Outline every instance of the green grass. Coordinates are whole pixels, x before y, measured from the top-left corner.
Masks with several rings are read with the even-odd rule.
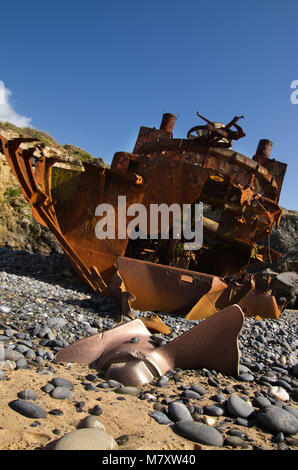
[[[62,150],[64,150],[70,155],[81,160],[83,162],[88,162],[93,163],[97,165],[107,166],[102,158],[94,158],[91,154],[80,148],[70,144],[61,145],[52,137],[47,133],[43,131],[38,130],[31,127],[20,128],[10,123],[6,122],[0,122],[0,133],[1,135],[1,130],[6,131],[12,131],[16,133],[21,137],[27,138],[33,138],[41,142],[46,146],[50,146]]]
[[[21,190],[20,187],[10,187],[5,190],[4,195],[7,198],[14,198],[20,195],[21,194]]]

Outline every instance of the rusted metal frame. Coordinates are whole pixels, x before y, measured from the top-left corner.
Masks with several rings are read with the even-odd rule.
[[[247,170],[249,167],[258,174],[258,177],[269,183],[277,190],[277,184],[274,177],[267,169],[251,159],[229,149],[221,149],[220,153],[216,147],[211,147],[196,143],[195,141],[183,139],[162,139],[157,142],[153,142],[145,143],[138,151],[139,154],[148,154],[150,155],[155,152],[160,152],[163,150],[178,150],[182,153],[184,151],[189,151],[195,153],[208,154],[208,158],[212,155],[219,159],[225,160],[230,163],[232,162],[238,166],[245,168]]]
[[[3,146],[4,153],[9,163],[13,173],[19,181],[22,191],[27,200],[30,201],[33,191],[31,187],[30,188],[30,183],[24,174],[23,170],[16,154],[19,150],[21,154],[23,150],[19,147],[21,143],[34,141],[34,139],[18,139],[8,140],[1,136],[1,139]]]
[[[46,209],[47,203],[49,199],[47,195],[39,189],[34,176],[32,166],[28,158],[30,153],[25,154],[24,160],[26,173],[24,174],[20,158],[23,158],[23,151],[18,145],[25,141],[21,139],[17,139],[12,141],[7,141],[8,145],[7,147],[3,146],[8,149],[8,160],[11,164],[13,171],[26,195],[26,197],[32,205],[46,225],[53,233],[66,253],[74,264],[79,268],[83,278],[95,290],[101,292],[103,287],[106,286],[100,275],[95,266],[91,272],[67,242],[58,227],[56,221]],[[8,142],[12,142],[10,146]]]

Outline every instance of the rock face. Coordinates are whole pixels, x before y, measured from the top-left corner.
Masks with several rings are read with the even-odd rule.
[[[293,210],[289,210],[283,209],[282,217],[280,225],[278,228],[273,229],[270,239],[270,243],[271,247],[285,255],[287,260],[295,261],[297,259],[298,245],[297,235],[298,227],[298,212]]]

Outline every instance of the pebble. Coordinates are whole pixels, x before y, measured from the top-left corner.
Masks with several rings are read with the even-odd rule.
[[[246,438],[246,434],[241,430],[237,428],[233,428],[231,429],[226,433],[231,436],[236,436],[241,438],[242,439]]]
[[[294,406],[287,405],[283,405],[282,408],[284,409],[295,416],[298,420],[298,409],[293,407]]]
[[[216,405],[207,405],[203,407],[203,413],[209,416],[216,416],[218,417],[223,415],[224,413],[224,409]]]
[[[44,409],[37,405],[29,401],[21,399],[17,399],[19,400],[14,400],[9,403],[10,408],[26,417],[34,419],[39,418],[46,418],[47,414],[47,413]]]
[[[258,408],[262,408],[262,407],[271,405],[271,403],[266,397],[262,396],[258,397],[256,397],[254,398],[252,403],[253,405],[254,406]]]
[[[236,395],[230,395],[227,400],[226,404],[228,410],[231,415],[236,417],[245,418],[249,417],[254,411],[254,408],[248,403],[238,396]]]
[[[1,370],[5,370],[7,371],[16,369],[16,362],[11,360],[6,360],[1,362],[0,363],[0,368]]]
[[[56,450],[110,450],[116,450],[118,446],[114,438],[101,429],[84,428],[76,430],[69,433],[60,438],[54,445],[53,449]]]
[[[23,354],[17,351],[10,349],[6,349],[5,348],[4,353],[5,360],[15,361],[15,362],[19,360],[20,359],[24,359],[24,358]]]
[[[60,387],[67,388],[71,390],[75,389],[74,388],[74,386],[72,382],[63,378],[57,377],[56,377],[52,379],[51,382],[54,386],[55,387]]]
[[[141,394],[141,390],[139,388],[131,386],[124,386],[114,389],[115,393],[132,395],[133,396],[138,396]]]
[[[17,393],[18,398],[26,400],[36,400],[37,397],[35,391],[34,391],[30,389],[25,389]]]
[[[298,433],[298,420],[294,415],[283,409],[274,405],[270,405],[261,409],[256,415],[256,421],[258,425],[267,430],[273,434],[278,434],[276,433],[282,432],[286,435],[292,435]]]
[[[189,388],[193,391],[197,393],[202,396],[206,394],[207,393],[207,389],[204,386],[200,385],[193,385]]]
[[[157,422],[162,425],[170,425],[174,423],[169,419],[167,415],[160,411],[155,411],[151,413],[150,412],[150,417],[151,417]]]
[[[89,411],[90,415],[98,416],[102,414],[103,410],[102,409],[99,405],[96,405]]]
[[[49,393],[55,389],[53,388],[55,388],[53,384],[49,383],[48,382],[45,386],[41,387],[41,390],[45,392],[45,393]]]
[[[195,421],[179,421],[173,425],[172,430],[181,436],[191,440],[192,441],[210,446],[222,447],[224,442],[222,434],[219,431],[212,427]]]
[[[162,376],[157,380],[155,385],[159,387],[168,387],[169,385],[169,381],[168,377],[164,376]]]
[[[283,442],[285,438],[283,433],[281,432],[277,433],[277,434],[273,436],[272,441],[274,443],[278,443]]]
[[[108,386],[111,388],[119,388],[123,387],[123,384],[118,381],[111,379],[109,379],[108,382]]]
[[[85,428],[100,429],[104,431],[106,431],[103,422],[102,424],[95,415],[89,415],[84,418],[83,418],[79,424],[80,429],[81,428]]]
[[[28,364],[25,358],[23,357],[19,359],[16,362],[16,369],[26,369],[28,366]]]
[[[52,398],[64,400],[65,399],[69,399],[69,400],[73,399],[74,395],[72,391],[68,387],[56,386],[50,393],[50,395]]]
[[[195,399],[201,399],[202,397],[203,396],[195,391],[187,389],[182,392],[182,396],[186,398]]]
[[[58,409],[51,409],[53,410],[49,411],[49,415],[50,414],[57,416],[62,416],[64,414],[62,410]]]
[[[250,374],[244,373],[238,376],[237,377],[238,380],[246,382],[250,382],[254,381],[254,376]]]
[[[0,312],[5,314],[10,313],[11,309],[9,307],[5,306],[0,306]]]
[[[210,426],[212,426],[216,424],[216,419],[214,417],[210,416],[203,416],[202,418],[202,422]]]
[[[193,419],[188,409],[182,402],[176,401],[175,402],[171,402],[168,406],[168,415],[174,422],[181,421],[192,421]]]
[[[272,398],[283,401],[288,401],[290,398],[289,394],[287,392],[284,388],[276,386],[273,386],[269,388],[268,393]]]
[[[120,445],[124,445],[129,441],[130,437],[128,434],[123,434],[125,435],[120,436],[117,438],[116,439],[117,444]]]
[[[241,438],[237,436],[230,436],[224,440],[224,446],[230,446],[234,448],[240,447],[244,449],[245,449],[249,448],[249,444],[246,442]]]

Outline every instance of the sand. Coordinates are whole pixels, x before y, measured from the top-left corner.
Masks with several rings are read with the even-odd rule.
[[[169,426],[161,425],[148,415],[153,411],[153,403],[127,395],[120,395],[126,399],[122,402],[117,399],[118,395],[111,388],[107,391],[100,389],[96,391],[85,390],[82,383],[88,373],[95,373],[87,365],[73,364],[70,369],[61,364],[52,364],[54,375],[41,375],[34,369],[22,369],[6,372],[6,379],[0,382],[0,450],[19,450],[50,449],[58,438],[76,429],[83,418],[88,415],[88,410],[99,404],[103,412],[98,418],[104,425],[107,432],[116,439],[125,434],[129,434],[129,441],[124,445],[118,447],[122,450],[222,450],[233,449],[229,447],[216,448],[195,443],[175,434]],[[56,407],[63,411],[63,416],[56,416],[48,413],[46,418],[37,420],[42,424],[36,427],[29,426],[36,420],[25,417],[11,409],[8,405],[10,401],[17,399],[17,392],[28,388],[33,389],[37,396],[35,403],[42,407],[48,412]],[[54,377],[62,377],[71,381],[74,385],[74,398],[70,400],[57,400],[40,389]],[[253,444],[269,450],[276,449],[276,445],[271,442],[272,435],[255,427],[248,428],[230,423],[227,429],[238,427],[254,440]],[[186,371],[181,373],[182,381],[185,385],[200,384],[209,389],[208,397],[218,392],[217,388],[209,386],[206,378],[194,371]],[[157,391],[170,397],[181,392],[177,388],[181,383],[170,380],[170,386]],[[210,398],[204,398],[198,401],[191,400],[191,404],[204,405],[214,403]],[[77,412],[75,402],[85,401],[84,412]],[[229,378],[222,378],[227,387],[239,383]],[[142,386],[142,390],[150,390],[152,383]],[[215,417],[216,425],[227,417]],[[253,390],[261,390],[259,385],[248,385]],[[57,429],[61,432],[58,436],[52,432]],[[241,394],[239,390],[235,390],[236,394]]]

